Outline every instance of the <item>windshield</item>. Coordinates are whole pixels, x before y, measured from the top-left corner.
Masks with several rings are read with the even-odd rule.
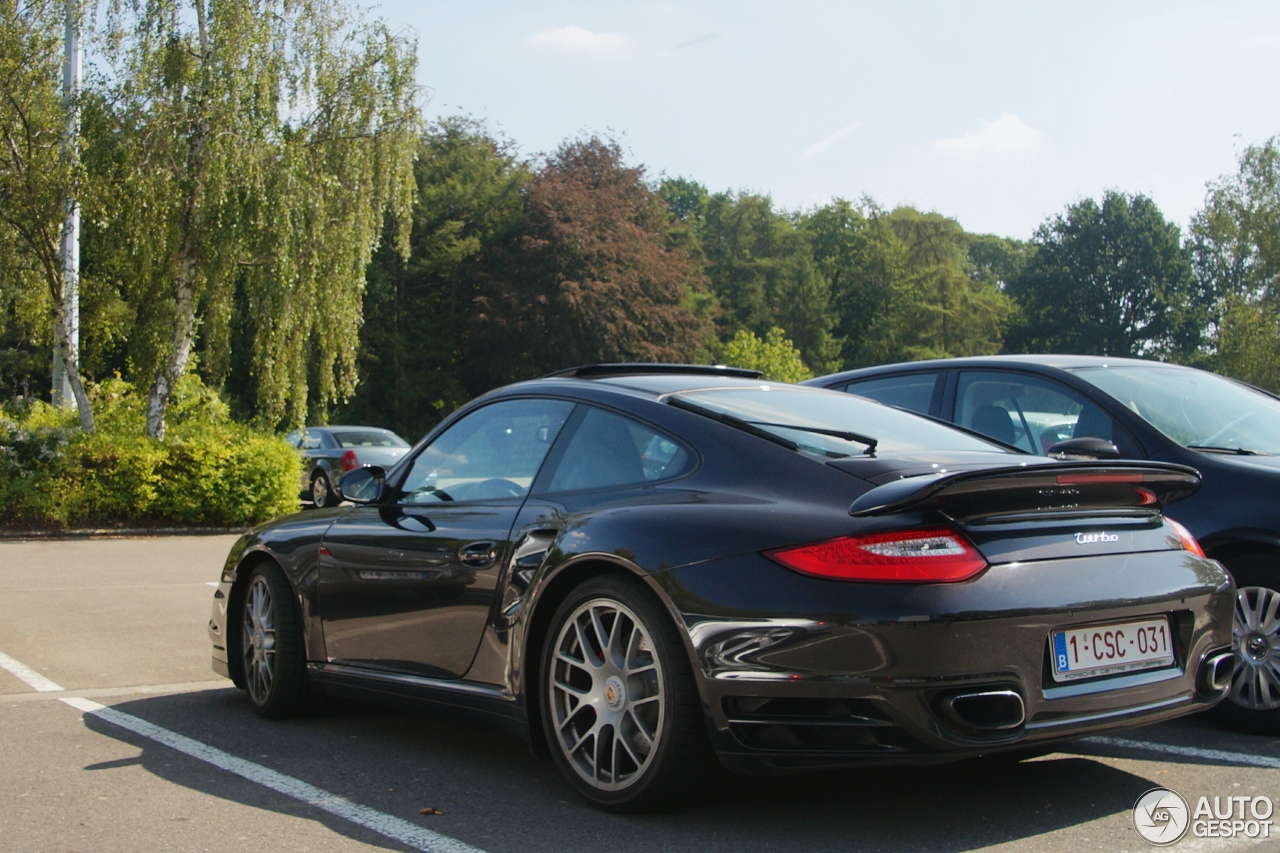
[[[1005,449],[964,433],[900,410],[845,393],[763,385],[756,388],[712,389],[680,393],[677,397],[696,406],[745,421],[760,429],[795,443],[804,452],[829,458],[864,455],[869,450],[866,443],[856,439],[811,432],[815,429],[852,433],[876,439],[875,452],[932,450],[1001,451]]]
[[[1280,400],[1215,374],[1195,369],[1169,365],[1135,366],[1118,366],[1079,368],[1072,372],[1114,397],[1182,446],[1249,451],[1272,454],[1280,453],[1280,433],[1275,429],[1280,420]]]

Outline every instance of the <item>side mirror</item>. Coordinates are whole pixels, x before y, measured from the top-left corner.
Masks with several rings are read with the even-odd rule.
[[[378,501],[382,493],[386,474],[384,469],[379,466],[367,466],[352,470],[340,477],[337,483],[338,490],[344,499],[357,504],[370,504]]]
[[[1118,448],[1112,443],[1104,439],[1095,437],[1082,437],[1060,441],[1050,446],[1047,451],[1048,456],[1063,459],[1070,457],[1080,457],[1098,459],[1118,459],[1120,455]]]

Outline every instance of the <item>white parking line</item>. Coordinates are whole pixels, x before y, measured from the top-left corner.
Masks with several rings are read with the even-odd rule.
[[[401,819],[358,804],[294,778],[238,757],[130,715],[85,698],[68,697],[60,700],[85,714],[94,716],[175,750],[283,794],[289,796],[425,853],[486,853],[481,849]],[[64,689],[46,677],[0,652],[0,665],[39,692],[56,692]]]
[[[53,681],[3,653],[0,653],[0,666],[24,682],[38,692],[58,692],[64,689]]]
[[[69,697],[62,700],[65,704],[231,773],[303,802],[425,853],[485,853],[478,848],[396,817],[356,803],[291,777],[155,725],[139,718],[82,698]]]
[[[1238,752],[1182,746],[1101,736],[1082,739],[1081,743],[1118,748],[1156,752],[1215,762],[1227,762],[1255,767],[1280,769],[1280,758],[1275,757],[1254,755]]]
[[[240,758],[177,733],[85,698],[67,697],[60,700],[85,714],[94,716],[194,758],[317,808],[425,853],[486,853],[481,850],[458,840],[357,803],[266,767]],[[1081,743],[1114,748],[1162,753],[1215,762],[1226,762],[1264,768],[1280,769],[1280,758],[1103,736],[1084,738]],[[0,665],[39,692],[58,692],[65,688],[1,652]]]

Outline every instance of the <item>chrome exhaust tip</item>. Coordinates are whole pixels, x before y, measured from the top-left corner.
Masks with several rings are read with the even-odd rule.
[[[1198,677],[1199,687],[1202,692],[1213,695],[1225,693],[1230,689],[1235,666],[1235,655],[1230,650],[1207,654],[1201,663]]]
[[[943,696],[939,707],[949,720],[975,732],[990,733],[1010,732],[1024,726],[1026,712],[1025,704],[1020,694],[1012,689],[967,691]]]

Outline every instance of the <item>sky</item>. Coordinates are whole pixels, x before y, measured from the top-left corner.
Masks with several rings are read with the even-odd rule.
[[[768,193],[780,209],[807,210],[833,199],[870,197],[886,208],[907,204],[956,218],[967,231],[1029,239],[1039,225],[1075,202],[1111,190],[1148,195],[1183,231],[1204,201],[1207,183],[1233,171],[1244,148],[1280,134],[1280,3],[1243,1],[1034,3],[818,2],[519,2],[391,0],[374,8],[395,27],[416,34],[427,118],[468,114],[514,142],[524,157],[552,151],[565,139],[584,133],[613,134],[650,177],[686,177],[717,191]]]

